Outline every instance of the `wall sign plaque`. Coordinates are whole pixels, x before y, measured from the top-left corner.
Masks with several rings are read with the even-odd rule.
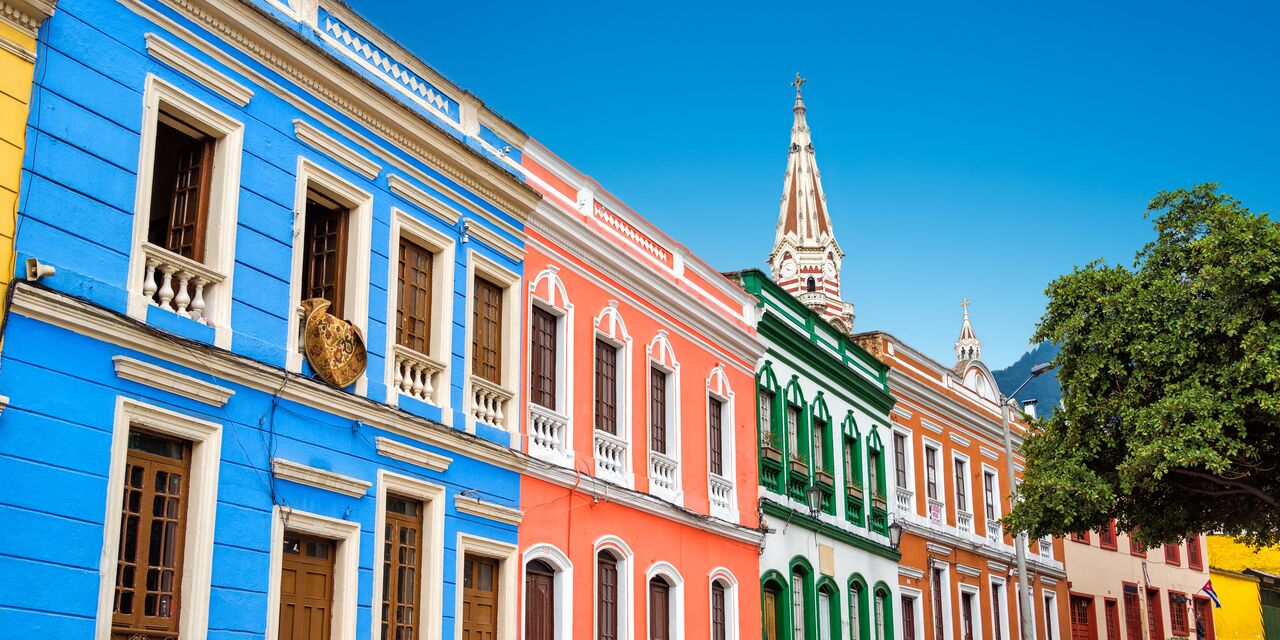
[[[301,303],[305,323],[303,337],[304,353],[313,370],[326,382],[344,388],[355,382],[364,373],[367,363],[367,355],[364,339],[359,329],[352,323],[326,312],[332,302],[322,298],[310,298]]]

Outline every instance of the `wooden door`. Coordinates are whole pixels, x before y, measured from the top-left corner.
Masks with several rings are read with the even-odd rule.
[[[554,640],[555,615],[554,586],[554,570],[543,561],[537,560],[530,563],[526,569],[526,603],[525,640]]]
[[[1108,598],[1105,602],[1105,612],[1107,632],[1107,640],[1121,640],[1118,606],[1117,601]]]
[[[778,618],[777,614],[778,600],[776,590],[766,588],[763,592],[762,599],[763,628],[764,632],[763,640],[780,640],[778,629]]]
[[[670,587],[662,578],[656,577],[649,582],[649,620],[650,640],[670,640],[670,611],[669,604]]]
[[[285,533],[280,592],[279,640],[326,640],[332,636],[330,630],[333,593],[334,559],[337,545],[331,540],[299,534]]]
[[[973,640],[973,598],[971,594],[967,593],[961,593],[961,609],[963,640]]]
[[[1124,595],[1124,610],[1126,633],[1126,640],[1143,640],[1141,611],[1139,597],[1136,592],[1132,593],[1126,592]]]
[[[498,580],[499,562],[495,559],[466,554],[464,562],[463,583],[463,607],[462,640],[494,640],[497,636],[498,612]]]
[[[598,556],[597,606],[597,640],[618,640],[618,568],[616,558],[608,551],[601,551]]]
[[[1071,626],[1071,640],[1096,640],[1092,617],[1092,598],[1077,596],[1071,596],[1069,614]]]
[[[1197,595],[1194,599],[1194,611],[1196,618],[1193,622],[1192,632],[1197,632],[1202,629],[1202,637],[1206,640],[1215,640],[1216,636],[1213,623],[1213,614],[1210,601],[1206,598]]]

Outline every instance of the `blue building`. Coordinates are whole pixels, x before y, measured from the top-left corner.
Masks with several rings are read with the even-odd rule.
[[[62,0],[40,31],[16,242],[19,265],[33,258],[57,272],[11,288],[0,379],[0,633],[68,638],[515,638],[520,471],[527,459],[512,449],[519,427],[523,223],[540,199],[514,171],[525,136],[334,0]],[[319,380],[303,352],[303,301],[319,298],[359,332],[368,366],[346,389]]]

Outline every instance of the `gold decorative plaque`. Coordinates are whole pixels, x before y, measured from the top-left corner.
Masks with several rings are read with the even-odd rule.
[[[359,329],[352,323],[327,313],[331,301],[321,298],[312,298],[301,302],[305,321],[303,339],[305,357],[314,371],[324,380],[338,387],[344,388],[355,382],[364,373],[367,363],[367,355],[364,340]]]

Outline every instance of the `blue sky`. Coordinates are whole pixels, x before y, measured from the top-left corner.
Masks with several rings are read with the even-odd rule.
[[[1044,306],[1043,288],[1055,276],[1097,258],[1127,263],[1152,233],[1141,212],[1157,190],[1216,180],[1256,211],[1280,212],[1280,2],[955,3],[696,3],[692,2],[432,3],[350,0],[356,9],[441,72],[603,185],[718,269],[762,267],[773,239],[791,122],[792,76],[803,72],[809,119],[838,239],[845,250],[844,295],[856,304],[858,330],[885,329],[936,359],[951,364],[965,296],[989,365],[1002,368],[1020,356]]]

